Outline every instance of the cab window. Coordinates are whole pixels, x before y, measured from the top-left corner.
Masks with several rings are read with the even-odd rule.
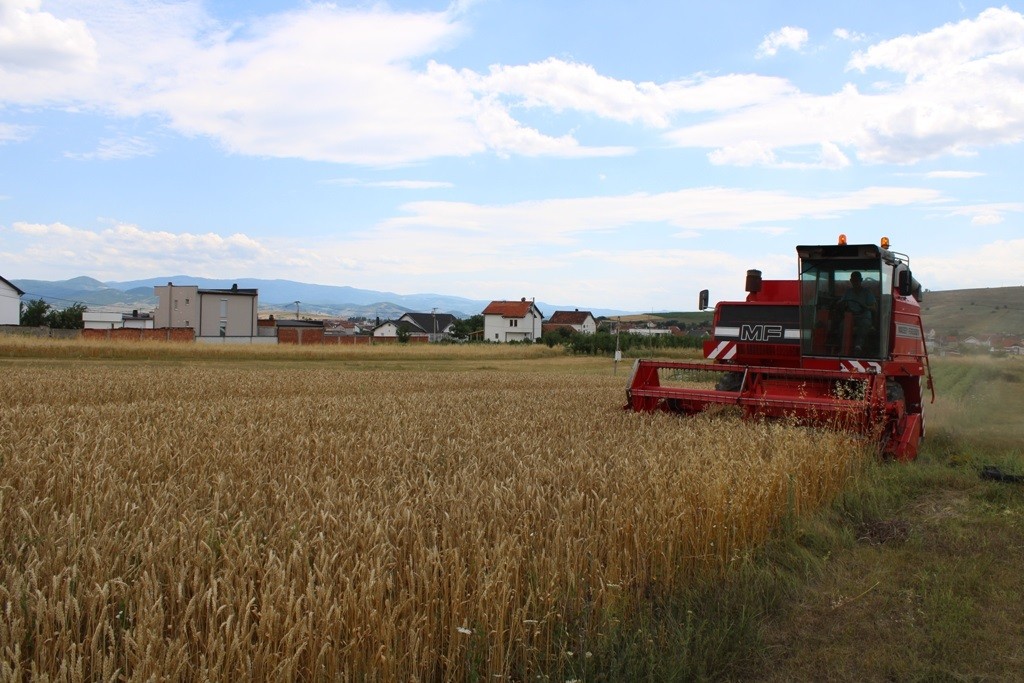
[[[801,283],[801,304],[802,350],[804,355],[861,358],[879,358],[884,348],[882,327],[879,321],[887,318],[880,316],[892,304],[883,300],[882,292],[888,291],[884,285],[879,261],[874,259],[806,260],[802,262]]]

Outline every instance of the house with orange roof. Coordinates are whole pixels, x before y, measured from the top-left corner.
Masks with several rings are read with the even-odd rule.
[[[543,315],[532,300],[522,298],[518,301],[509,301],[503,300],[493,301],[483,310],[484,322],[484,339],[492,342],[535,341],[540,339],[542,332]]]

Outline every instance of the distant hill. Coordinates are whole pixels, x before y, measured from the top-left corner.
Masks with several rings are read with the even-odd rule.
[[[926,330],[934,329],[941,335],[957,334],[962,337],[971,335],[978,336],[994,334],[1019,335],[1024,336],[1024,286],[1011,287],[969,289],[940,291],[926,291],[922,298],[922,317]]]
[[[63,281],[23,280],[12,280],[13,283],[25,292],[23,301],[29,301],[41,298],[56,308],[63,308],[74,303],[82,303],[96,307],[121,306],[127,308],[137,307],[141,304],[145,306],[153,306],[157,303],[151,287],[145,292],[127,293],[117,288],[89,277],[82,276]]]
[[[181,285],[193,285],[208,289],[229,288],[235,283],[242,288],[258,288],[261,311],[294,311],[296,300],[303,315],[323,315],[341,317],[396,318],[407,312],[424,312],[435,310],[464,318],[480,313],[490,301],[432,293],[406,295],[342,286],[321,285],[276,279],[214,279],[176,275],[140,280],[106,283],[87,277],[77,277],[66,281],[12,280],[14,284],[26,292],[25,301],[41,298],[59,309],[77,301],[93,308],[113,310],[152,309],[157,303],[152,287],[172,282]],[[546,318],[556,311],[577,308],[591,311],[595,316],[623,314],[620,310],[591,308],[580,305],[556,305],[536,302]]]
[[[292,308],[295,301],[300,301],[300,310],[348,317],[358,315],[397,317],[408,311],[429,311],[434,309],[464,317],[478,313],[489,303],[464,298],[430,293],[408,295],[342,286],[321,285],[278,279],[271,280],[248,278],[230,280],[191,277],[186,275],[122,282],[106,283],[119,289],[148,288],[152,294],[152,287],[169,283],[195,285],[201,288],[230,288],[234,283],[243,288],[258,288],[261,308],[286,310]]]

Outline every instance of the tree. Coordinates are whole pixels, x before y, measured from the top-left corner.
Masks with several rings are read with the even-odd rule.
[[[546,332],[542,335],[541,341],[551,348],[557,345],[569,345],[577,334],[579,334],[576,330],[566,327],[560,327],[553,330]]]
[[[451,336],[457,339],[467,339],[474,332],[482,331],[484,324],[484,317],[481,313],[465,319],[455,319],[453,326],[453,332]]]
[[[27,304],[23,303],[21,313],[21,325],[37,327],[46,325],[48,316],[51,311],[51,306],[41,298],[28,302]]]
[[[59,311],[51,310],[46,317],[46,324],[55,329],[82,329],[84,325],[83,322],[83,315],[87,308],[84,304],[76,303]]]

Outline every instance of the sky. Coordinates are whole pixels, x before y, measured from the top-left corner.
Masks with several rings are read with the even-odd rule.
[[[411,294],[431,292],[480,299],[528,299],[630,311],[695,310],[699,289],[710,288],[712,301],[742,298],[745,270],[756,267],[770,280],[796,277],[796,245],[834,243],[842,232],[851,243],[877,243],[886,235],[925,288],[935,290],[1024,285],[1024,1],[1002,4],[940,0],[841,3],[777,0],[482,0],[373,2],[86,0],[0,0],[0,277],[59,280],[85,275],[109,282],[168,276],[285,279]]]

